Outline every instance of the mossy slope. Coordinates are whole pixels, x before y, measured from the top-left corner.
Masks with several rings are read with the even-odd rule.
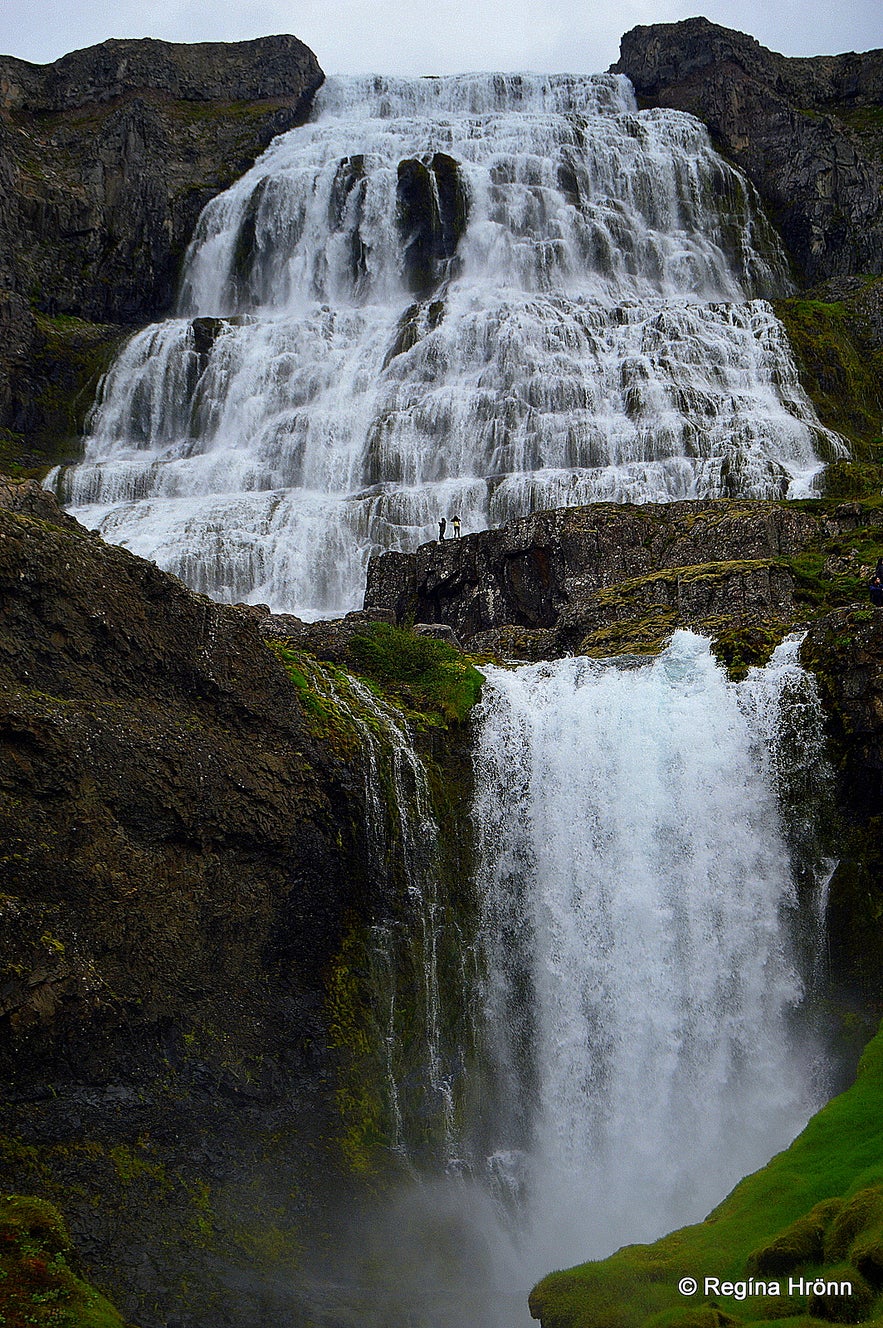
[[[60,1213],[50,1204],[37,1199],[3,1195],[0,1199],[0,1322],[8,1328],[109,1328],[124,1328],[124,1321],[110,1302],[76,1274],[71,1241]]]
[[[690,1328],[721,1323],[770,1324],[786,1320],[797,1327],[820,1321],[855,1322],[880,1320],[883,1304],[883,1029],[864,1051],[855,1084],[816,1114],[795,1141],[764,1168],[745,1179],[704,1222],[677,1231],[650,1245],[627,1246],[607,1259],[549,1275],[531,1293],[531,1310],[545,1328]],[[743,1298],[703,1294],[705,1277],[735,1282],[753,1277],[780,1280],[782,1294]],[[817,1277],[851,1281],[853,1297],[819,1297],[789,1294],[789,1278],[812,1280]],[[679,1294],[678,1283],[683,1276],[697,1279],[699,1292],[689,1299]]]

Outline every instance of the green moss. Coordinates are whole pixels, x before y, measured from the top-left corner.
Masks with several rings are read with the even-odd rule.
[[[31,395],[30,413],[34,421],[27,434],[7,436],[0,444],[3,464],[17,474],[42,476],[50,466],[79,457],[87,418],[95,398],[99,382],[127,334],[117,326],[91,323],[69,316],[51,317],[41,313],[34,314],[39,335],[26,385]]]
[[[352,757],[363,739],[363,732],[353,714],[363,709],[352,696],[346,672],[332,665],[321,663],[305,652],[300,652],[281,642],[266,643],[283,665],[294,687],[310,732],[315,737],[330,743],[336,753],[346,759]],[[362,715],[363,723],[370,728],[375,722],[373,717]]]
[[[75,1274],[71,1266],[72,1245],[61,1215],[51,1204],[41,1200],[16,1196],[2,1196],[0,1200],[0,1323],[11,1328],[123,1328],[124,1321],[109,1301]]]
[[[685,585],[706,582],[710,583],[723,581],[734,575],[744,575],[757,570],[767,569],[775,564],[773,560],[767,559],[721,561],[667,568],[625,580],[597,593],[596,599],[598,604],[612,606],[626,605],[638,597],[644,597],[645,588],[660,584],[671,585]]]
[[[729,677],[735,681],[744,680],[750,667],[761,667],[767,664],[774,649],[782,640],[784,633],[782,624],[774,620],[761,620],[746,624],[727,624],[713,634],[711,651],[727,670]]]
[[[876,461],[875,450],[881,443],[881,403],[880,383],[883,372],[883,353],[874,343],[865,318],[844,302],[827,302],[810,299],[792,299],[775,302],[775,312],[784,325],[793,349],[802,384],[813,402],[822,424],[846,437],[851,444],[854,460]]]
[[[376,684],[395,701],[414,709],[437,714],[446,722],[462,723],[477,700],[484,680],[482,674],[454,648],[443,641],[384,623],[373,623],[350,643],[350,652],[358,671]]]
[[[666,645],[677,625],[677,615],[673,609],[660,609],[644,614],[638,618],[616,622],[586,635],[579,644],[578,654],[596,658],[605,658],[618,654],[649,655],[658,654]]]
[[[326,1013],[329,1041],[338,1058],[338,1082],[336,1100],[341,1122],[339,1142],[347,1170],[364,1177],[377,1169],[377,1149],[387,1142],[383,1127],[385,1112],[380,1090],[382,1074],[377,1055],[380,1038],[374,1024],[371,1006],[372,986],[366,934],[356,919],[351,918],[338,953],[330,966],[326,983]]]
[[[851,1280],[857,1292],[852,1300],[789,1294],[787,1276],[780,1297],[738,1300],[733,1296],[714,1294],[715,1307],[747,1324],[799,1322],[802,1315],[825,1320],[854,1313],[862,1321],[880,1307],[873,1281],[880,1244],[881,1190],[883,1186],[883,1029],[865,1049],[855,1084],[816,1114],[796,1140],[765,1167],[741,1182],[704,1222],[679,1230],[650,1245],[626,1247],[607,1259],[546,1277],[531,1294],[532,1311],[549,1328],[637,1328],[681,1322],[679,1316],[703,1311],[705,1276],[735,1282],[747,1278],[758,1263],[782,1257],[800,1277]],[[685,1306],[677,1284],[686,1274],[699,1280],[700,1293],[695,1306]],[[865,1272],[854,1261],[865,1256]]]

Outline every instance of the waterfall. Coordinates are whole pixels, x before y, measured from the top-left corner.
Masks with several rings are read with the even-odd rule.
[[[824,1093],[813,1079],[813,1037],[801,1028],[799,1008],[813,975],[814,902],[825,881],[824,851],[798,824],[815,818],[827,792],[820,706],[813,681],[798,665],[796,639],[781,645],[768,665],[731,684],[702,638],[681,630],[655,661],[570,659],[510,669],[491,667],[477,717],[474,820],[478,842],[479,945],[482,952],[476,1084],[448,1081],[452,1100],[460,1101],[446,1164],[420,1168],[363,1223],[336,1265],[361,1285],[342,1292],[329,1323],[418,1328],[528,1328],[527,1292],[541,1275],[701,1219],[742,1176],[762,1165],[798,1132]],[[470,995],[440,985],[440,1000],[463,1003]]]
[[[366,857],[376,901],[344,944],[337,968],[332,964],[327,1018],[330,1044],[341,1055],[342,1075],[338,1101],[346,1160],[357,1171],[366,1166],[377,1138],[410,1176],[419,1168],[442,1171],[454,1163],[459,1148],[456,1125],[455,1079],[473,1060],[473,1011],[467,992],[475,983],[474,950],[465,934],[465,921],[444,889],[441,837],[433,806],[428,773],[403,714],[380,698],[365,682],[343,671],[289,651],[310,698],[320,733],[354,754],[353,768],[361,775],[365,815]]]
[[[579,658],[492,673],[483,707],[477,778],[487,961],[487,1016],[502,1131],[497,1147],[517,1173],[542,1241],[554,1230],[552,1267],[603,1255],[625,1242],[650,1239],[702,1216],[740,1179],[789,1142],[811,1112],[811,1091],[792,1017],[801,996],[794,866],[782,813],[795,778],[812,779],[821,766],[820,711],[812,684],[796,663],[796,644],[781,646],[766,670],[753,670],[744,683],[730,684],[702,638],[678,631],[662,656],[642,667]],[[800,749],[788,737],[795,709],[802,719]]]
[[[766,299],[789,287],[784,257],[747,181],[713,152],[703,126],[679,111],[639,111],[624,77],[471,76],[459,79],[331,79],[319,93],[311,123],[276,139],[252,169],[204,210],[186,260],[178,316],[132,336],[103,382],[83,462],[52,478],[65,502],[89,525],[220,599],[259,601],[312,618],[358,606],[368,556],[381,548],[410,548],[435,536],[437,519],[459,513],[465,534],[539,508],[602,500],[639,502],[718,495],[799,496],[811,491],[822,453],[842,453],[841,441],[821,428],[799,384],[787,340]]]

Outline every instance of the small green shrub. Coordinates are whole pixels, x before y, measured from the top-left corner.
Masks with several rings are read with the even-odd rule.
[[[462,723],[479,696],[484,679],[482,674],[454,648],[443,641],[384,623],[373,623],[350,643],[350,652],[356,668],[383,690],[400,698],[415,709],[440,713],[445,720]]]

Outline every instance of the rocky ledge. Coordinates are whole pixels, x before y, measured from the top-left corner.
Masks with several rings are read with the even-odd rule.
[[[753,37],[718,26],[701,17],[680,22],[636,27],[622,37],[620,60],[611,69],[629,76],[643,104],[688,111],[706,123],[716,146],[739,166],[754,183],[799,272],[810,283],[840,275],[883,272],[883,165],[880,152],[883,124],[883,51],[791,59],[765,49]]]
[[[393,611],[397,620],[448,624],[472,652],[492,651],[512,658],[539,659],[578,653],[598,656],[656,650],[675,627],[694,627],[720,641],[726,659],[726,642],[740,632],[747,650],[753,636],[758,647],[747,662],[758,662],[785,632],[826,607],[865,595],[863,579],[883,548],[883,511],[849,502],[826,510],[821,503],[791,504],[757,501],[719,500],[625,507],[604,504],[542,512],[457,541],[431,542],[411,554],[387,553],[374,558],[369,567],[365,605]]]

